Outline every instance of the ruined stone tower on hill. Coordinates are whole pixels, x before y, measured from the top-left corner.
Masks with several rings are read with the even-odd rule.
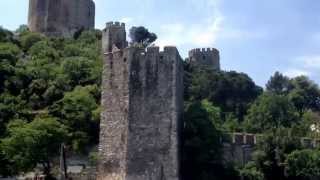
[[[76,32],[85,29],[90,29],[94,28],[95,9],[95,5],[93,0],[29,0],[29,12],[28,23],[29,29],[33,32],[39,32],[49,36],[63,36],[68,37],[72,36]]]
[[[106,28],[103,33],[104,64],[102,90],[102,111],[100,129],[99,160],[97,180],[179,180],[179,142],[181,123],[181,119],[183,108],[183,63],[178,51],[175,47],[166,47],[160,52],[158,47],[151,47],[146,50],[138,47],[127,47],[124,28],[124,24],[116,23],[108,23]]]
[[[220,70],[220,57],[219,52],[217,49],[213,48],[201,48],[203,49],[198,48],[190,51],[189,50],[189,55],[188,62],[192,64],[203,66],[206,66],[213,69]]]

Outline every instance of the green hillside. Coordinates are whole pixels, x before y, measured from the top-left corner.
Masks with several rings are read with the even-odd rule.
[[[319,164],[320,154],[319,150],[307,150],[297,144],[297,137],[305,137],[318,138],[319,134],[320,113],[320,88],[306,76],[289,78],[278,72],[271,77],[265,89],[256,85],[248,75],[233,71],[217,71],[195,66],[185,63],[185,78],[184,97],[185,103],[183,139],[182,170],[184,180],[238,179],[242,177],[249,180],[260,179],[305,179],[320,177],[320,169]],[[32,171],[39,163],[42,167],[45,174],[51,174],[53,159],[59,155],[59,148],[61,143],[67,144],[68,150],[75,153],[88,155],[90,147],[98,144],[99,132],[100,104],[100,87],[102,67],[101,38],[101,31],[85,31],[77,34],[72,38],[49,38],[39,34],[30,32],[23,26],[14,33],[0,28],[0,175],[7,176]],[[220,139],[223,134],[230,132],[244,132],[264,135],[265,141],[257,146],[253,160],[244,166],[222,163],[222,145]]]

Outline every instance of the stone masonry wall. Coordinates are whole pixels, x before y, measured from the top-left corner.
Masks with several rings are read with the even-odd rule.
[[[183,103],[183,68],[182,61],[176,47],[165,47],[163,52],[160,52],[158,47],[151,47],[146,50],[135,47],[129,47],[122,49],[115,49],[111,52],[105,53],[103,74],[102,105],[103,110],[100,129],[100,143],[99,147],[100,157],[98,168],[98,180],[179,180],[179,143]],[[108,41],[108,36],[104,36],[103,39]]]
[[[69,37],[73,35],[77,31],[83,29],[90,29],[94,28],[95,8],[94,2],[91,0],[29,0],[29,10],[28,25],[31,31],[35,32],[39,32],[51,36],[64,36]]]
[[[252,159],[252,155],[255,150],[256,145],[260,142],[260,144],[263,140],[263,136],[261,135],[252,134],[240,133],[232,133],[230,134],[224,134],[224,135],[221,140],[222,140],[223,148],[223,157],[225,162],[229,163],[231,162],[241,166],[243,166]],[[318,139],[304,138],[300,138],[296,137],[296,140],[298,140],[302,147],[309,149],[318,148],[320,147],[320,140]]]
[[[102,31],[104,39],[102,42],[102,48],[103,52],[111,52],[114,44],[118,49],[122,49],[128,46],[128,42],[126,40],[126,32],[125,25],[124,23],[116,22],[110,22],[106,23],[106,28]]]

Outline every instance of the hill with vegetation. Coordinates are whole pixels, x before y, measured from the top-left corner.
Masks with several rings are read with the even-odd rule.
[[[185,102],[184,119],[182,165],[183,180],[240,179],[264,179],[268,180],[279,179],[309,179],[320,176],[320,169],[319,165],[320,151],[301,148],[297,142],[297,137],[305,137],[318,138],[320,131],[320,91],[318,85],[305,76],[289,78],[277,72],[271,77],[264,89],[256,85],[248,75],[233,71],[218,71],[195,66],[185,63],[185,79],[184,98]],[[13,32],[0,28],[0,35],[0,175],[8,176],[31,171],[40,164],[47,176],[52,173],[53,160],[58,156],[61,143],[65,143],[70,151],[81,154],[90,154],[90,147],[97,145],[99,134],[100,102],[100,87],[102,67],[101,38],[101,31],[97,30],[79,32],[72,38],[51,38],[35,33],[29,32],[25,26],[21,26],[17,31]],[[265,139],[262,144],[258,145],[252,161],[244,166],[224,163],[222,157],[222,145],[220,141],[221,135],[227,132],[243,132],[263,134]]]

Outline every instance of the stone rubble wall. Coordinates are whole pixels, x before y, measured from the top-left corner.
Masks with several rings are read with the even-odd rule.
[[[97,180],[179,180],[180,135],[182,124],[183,100],[183,62],[176,47],[165,47],[164,51],[160,51],[158,47],[151,47],[146,50],[138,47],[127,47],[124,28],[124,24],[116,23],[108,23],[103,35],[104,65],[102,88],[102,115],[100,129],[100,135],[98,175]]]

